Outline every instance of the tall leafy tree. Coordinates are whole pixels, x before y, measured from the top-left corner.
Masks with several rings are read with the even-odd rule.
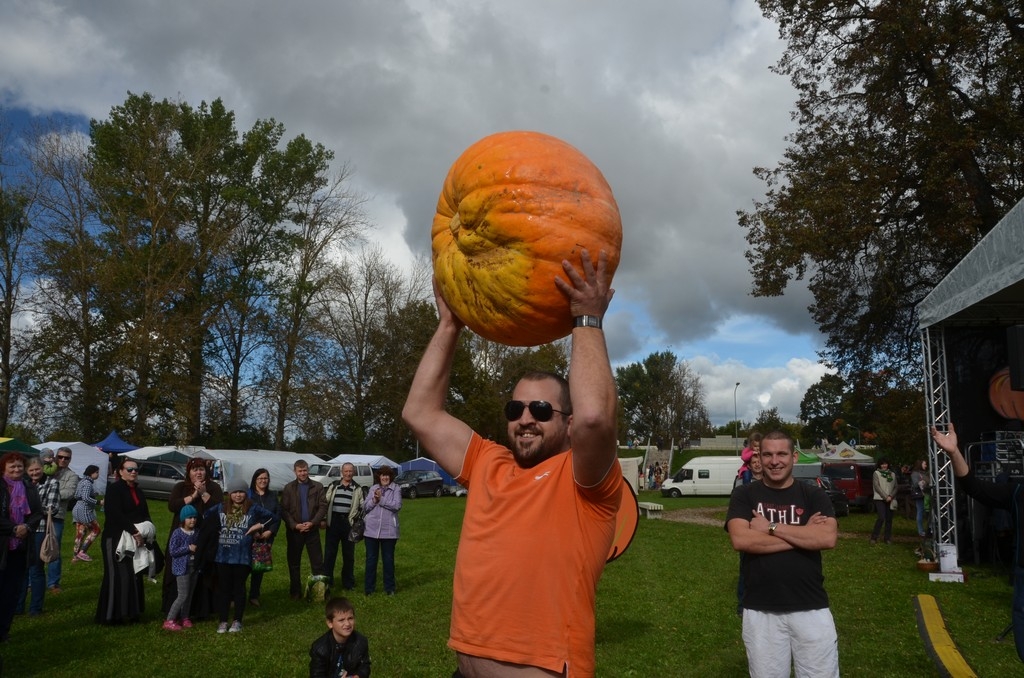
[[[815,299],[810,313],[827,338],[824,357],[845,375],[887,370],[897,378],[917,375],[919,368],[915,305],[1024,194],[1024,19],[1020,4],[996,0],[891,0],[819,2],[758,0],[764,15],[777,22],[788,49],[774,70],[789,77],[798,92],[795,117],[798,127],[781,163],[754,171],[767,185],[767,196],[739,216],[747,236],[755,296],[781,295],[791,281],[805,279]]]
[[[832,423],[837,419],[843,416],[843,405],[848,388],[846,382],[841,376],[834,374],[825,374],[819,381],[808,388],[800,404],[799,417],[805,424],[804,435],[812,441],[817,441],[832,436]]]
[[[690,440],[711,429],[710,420],[706,409],[704,387],[698,375],[692,371],[686,362],[680,360],[670,351],[651,353],[643,362],[616,368],[615,376],[620,398],[620,408],[626,429],[619,434],[626,439],[650,440],[660,447],[667,447],[673,439],[678,442]]]
[[[104,266],[107,256],[97,238],[100,227],[93,194],[87,179],[90,139],[65,121],[54,119],[34,126],[24,139],[27,160],[26,183],[31,185],[33,199],[31,213],[35,242],[31,260],[34,283],[30,306],[36,322],[32,340],[33,361],[26,393],[26,410],[46,432],[68,431],[76,437],[96,440],[115,427],[123,429],[130,419],[125,375],[117,357],[120,348],[110,332],[112,318],[102,313],[101,283],[108,269]]]
[[[23,351],[19,352],[16,345],[16,318],[23,310],[21,302],[23,267],[23,245],[27,240],[29,225],[27,210],[28,199],[21,193],[8,189],[0,179],[0,433],[6,430],[13,403],[13,386],[19,365],[27,354]]]
[[[332,264],[341,254],[343,248],[361,235],[367,224],[362,208],[365,198],[349,188],[350,168],[344,167],[328,181],[308,183],[305,188],[292,202],[289,212],[292,236],[296,244],[286,270],[282,271],[275,298],[275,320],[271,335],[272,342],[267,382],[273,393],[275,415],[274,444],[279,449],[285,448],[297,381],[314,370],[316,342],[321,339],[315,319],[315,308],[334,271]],[[321,176],[334,154],[300,137],[294,141],[296,153],[301,153],[308,159],[304,169],[313,176]]]

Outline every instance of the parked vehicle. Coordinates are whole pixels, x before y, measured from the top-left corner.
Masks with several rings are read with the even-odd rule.
[[[822,475],[830,480],[834,487],[844,492],[850,505],[855,506],[866,512],[871,511],[873,506],[872,475],[875,469],[875,463],[833,462],[824,462],[822,466]]]
[[[137,482],[147,499],[168,499],[174,486],[186,478],[185,465],[172,462],[158,461],[138,461],[139,471]]]
[[[409,470],[399,474],[393,481],[401,490],[403,498],[415,499],[419,496],[430,495],[437,497],[442,497],[444,482],[440,474],[434,471],[418,470]]]
[[[730,456],[705,456],[694,458],[687,462],[670,478],[662,482],[661,495],[667,497],[679,497],[689,495],[731,495],[738,470],[742,463],[740,457]]]
[[[832,503],[833,509],[836,517],[843,517],[849,515],[849,502],[844,492],[835,488],[827,477],[820,476],[813,477],[801,477],[797,478],[798,481],[819,487],[826,491]]]
[[[310,479],[321,483],[326,487],[341,482],[341,464],[311,463],[309,467]],[[375,478],[372,468],[366,464],[354,464],[355,468],[354,482],[367,489],[374,484]]]

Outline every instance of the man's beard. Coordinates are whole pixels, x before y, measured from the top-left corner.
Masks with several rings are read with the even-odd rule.
[[[565,441],[561,439],[555,439],[545,435],[536,429],[529,427],[525,427],[516,431],[511,442],[511,450],[518,465],[522,468],[532,468],[540,463],[566,449]],[[524,432],[534,433],[534,437],[524,441],[519,435]]]

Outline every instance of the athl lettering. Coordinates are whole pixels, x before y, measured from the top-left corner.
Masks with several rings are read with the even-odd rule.
[[[800,525],[800,515],[804,512],[796,506],[792,504],[784,506],[767,505],[763,503],[758,503],[756,510],[758,514],[762,515],[770,522],[781,524]]]

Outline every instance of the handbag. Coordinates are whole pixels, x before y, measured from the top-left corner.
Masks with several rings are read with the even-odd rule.
[[[39,558],[44,563],[50,563],[59,559],[60,555],[59,546],[54,529],[51,511],[48,511],[44,538],[40,547]]]
[[[355,518],[352,520],[350,530],[348,536],[348,541],[355,543],[360,541],[364,538],[365,526],[364,514],[362,510],[359,510]]]
[[[273,569],[272,556],[272,543],[268,541],[253,541],[251,549],[252,561],[252,572],[268,572]]]

